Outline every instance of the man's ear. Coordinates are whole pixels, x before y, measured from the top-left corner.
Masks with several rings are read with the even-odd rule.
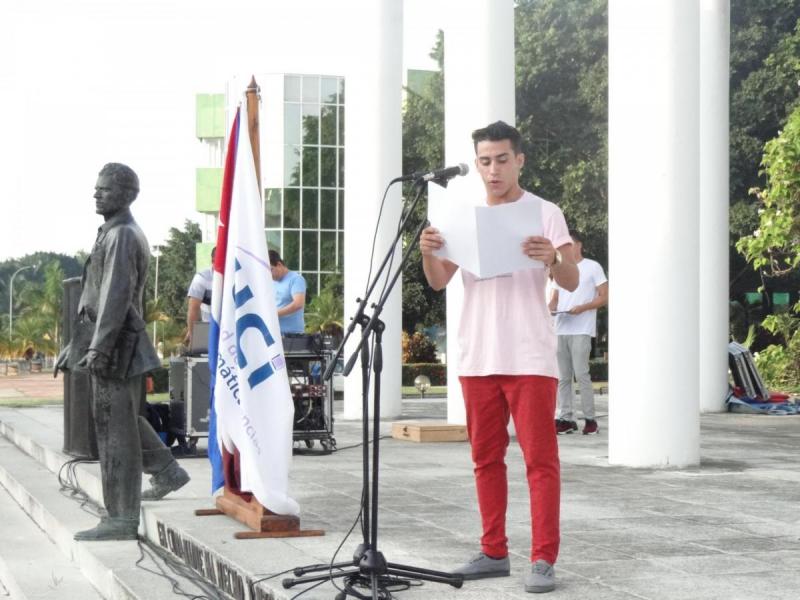
[[[523,166],[525,161],[525,155],[521,152],[517,154],[516,154],[515,158],[516,158],[518,169],[522,169]]]

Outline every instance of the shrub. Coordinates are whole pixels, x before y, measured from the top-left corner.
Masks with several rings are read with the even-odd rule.
[[[434,342],[422,332],[416,332],[409,336],[404,330],[402,333],[402,359],[404,364],[419,363],[439,363],[438,359],[436,355],[436,347]]]
[[[592,381],[608,381],[608,362],[602,358],[600,359],[591,359],[589,362],[589,370]]]

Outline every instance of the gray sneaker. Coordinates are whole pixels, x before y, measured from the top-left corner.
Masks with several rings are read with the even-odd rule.
[[[485,578],[510,576],[510,562],[508,556],[500,559],[494,559],[481,552],[472,558],[465,564],[452,572],[463,575],[463,580],[472,580]]]
[[[553,566],[544,560],[541,559],[532,564],[530,573],[525,576],[525,591],[531,593],[543,593],[555,590],[555,574]]]

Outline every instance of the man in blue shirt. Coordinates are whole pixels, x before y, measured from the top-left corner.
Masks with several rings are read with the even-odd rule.
[[[305,329],[304,318],[304,310],[306,290],[306,283],[304,278],[298,273],[288,269],[277,251],[269,250],[269,257],[275,293],[276,306],[278,310],[279,324],[282,335],[297,333],[303,333]]]

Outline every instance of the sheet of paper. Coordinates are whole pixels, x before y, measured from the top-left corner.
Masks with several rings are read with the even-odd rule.
[[[522,252],[521,244],[526,237],[542,235],[541,210],[541,199],[522,199],[515,202],[494,206],[475,207],[477,228],[477,244],[479,251],[479,276],[483,278],[496,276],[530,268],[544,268],[543,262],[532,260]]]
[[[528,258],[522,251],[521,244],[526,237],[542,234],[541,211],[541,199],[537,198],[490,207],[471,204],[458,189],[446,189],[434,183],[428,183],[428,221],[438,229],[445,240],[445,245],[434,255],[450,260],[464,269],[481,278],[489,278],[528,268],[543,268],[543,263]]]
[[[448,194],[448,190],[433,182],[428,182],[428,219],[433,227],[437,228],[445,241],[445,245],[438,251],[434,253],[437,257],[447,259],[467,270],[477,274],[479,270],[478,252],[475,207],[464,202],[453,194]]]

